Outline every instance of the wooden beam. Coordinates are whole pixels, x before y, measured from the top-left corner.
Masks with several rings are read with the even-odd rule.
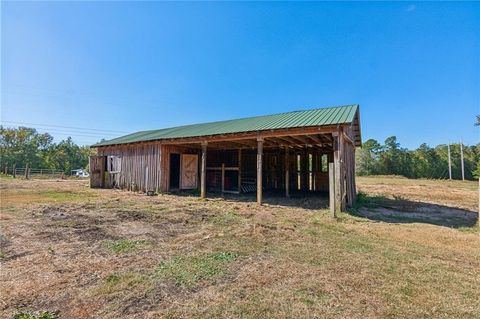
[[[257,149],[257,202],[260,206],[262,203],[262,173],[263,143],[263,138],[259,138],[257,141],[258,144]]]
[[[301,190],[305,191],[309,191],[308,178],[308,151],[306,147],[302,150],[301,157]]]
[[[289,166],[290,162],[289,161],[289,148],[287,147],[285,147],[285,195],[288,199],[290,196],[289,189],[290,175]]]
[[[334,190],[335,204],[335,213],[339,213],[341,210],[342,195],[341,188],[341,182],[340,184],[341,176],[341,162],[340,164],[341,157],[340,159],[339,138],[338,133],[337,133],[333,136],[334,144],[334,166],[335,170],[334,177],[335,178],[334,182],[335,192]]]
[[[345,183],[346,176],[345,171],[346,173],[345,164],[345,145],[344,132],[342,127],[340,127],[339,130],[339,146],[340,168],[340,180],[341,186],[340,184],[341,190],[341,211],[345,211],[346,209],[346,181]]]
[[[324,142],[316,135],[308,135],[307,137],[314,141],[316,145],[317,144],[322,145]]]
[[[221,190],[223,194],[225,191],[225,165],[226,164],[222,163],[221,170]]]
[[[238,151],[238,192],[241,193],[241,183],[242,161],[242,151],[240,148]]]
[[[287,137],[273,137],[278,140],[282,143],[286,145],[296,145],[297,143],[292,141],[292,140]]]
[[[183,138],[161,139],[150,141],[142,141],[127,143],[116,144],[94,147],[98,149],[118,145],[145,144],[169,144],[173,145],[179,144],[200,143],[204,141],[210,142],[219,141],[227,141],[242,140],[256,138],[261,138],[285,136],[293,136],[313,134],[330,134],[337,131],[337,125],[331,125],[327,126],[317,126],[269,130],[246,132],[222,134]]]
[[[298,143],[296,144],[302,145],[306,145],[311,144],[304,138],[302,137],[304,136],[291,136],[290,138],[297,141]]]
[[[207,146],[207,142],[203,142],[201,145],[202,149],[201,164],[201,198],[205,198],[206,196],[206,168]]]
[[[282,136],[284,137],[274,137],[282,141],[282,143],[288,145],[293,148],[299,149],[303,149],[303,148],[305,145],[297,140],[296,140],[291,137],[287,136]]]
[[[355,144],[353,140],[351,139],[350,138],[344,131],[343,133],[343,138],[344,138],[346,142],[350,143],[354,148],[355,146]]]
[[[330,211],[336,219],[337,215],[336,214],[337,212],[335,208],[336,201],[335,198],[335,164],[331,162],[329,164],[329,203]]]

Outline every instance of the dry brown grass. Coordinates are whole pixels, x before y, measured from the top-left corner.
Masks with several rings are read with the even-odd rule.
[[[359,185],[359,190],[372,195],[383,195],[391,197],[396,196],[419,202],[445,205],[449,207],[455,207],[467,210],[478,211],[479,200],[478,199],[478,182],[470,181],[418,179],[408,179],[403,177],[383,176],[375,176],[373,177],[357,177],[357,181]]]
[[[476,227],[456,228],[437,226],[424,222],[380,222],[343,213],[336,221],[327,211],[316,208],[325,204],[324,199],[271,199],[261,208],[248,199],[216,198],[204,201],[192,196],[163,195],[152,197],[115,190],[92,190],[82,181],[30,181],[2,179],[1,247],[0,304],[1,318],[9,318],[22,311],[55,311],[60,318],[132,318],[223,317],[270,318],[285,317],[394,318],[430,317],[477,318],[480,313],[480,236]],[[473,186],[446,182],[402,180],[382,177],[359,179],[359,188],[368,195],[397,196],[398,202],[415,201],[421,206],[428,202],[472,210],[478,195]],[[462,193],[460,204],[452,194]],[[369,207],[354,211],[361,214]]]

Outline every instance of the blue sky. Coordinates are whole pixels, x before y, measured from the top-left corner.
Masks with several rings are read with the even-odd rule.
[[[462,140],[467,144],[479,143],[479,129],[473,126],[475,114],[480,114],[480,3],[383,2],[359,3],[336,2],[332,3],[216,3],[88,2],[84,3],[42,2],[1,2],[1,117],[3,124],[28,123],[47,125],[57,140],[72,134],[77,143],[88,144],[126,132],[334,105],[360,103],[363,140],[374,138],[381,141],[395,134],[403,146],[413,148],[424,142],[434,145]]]

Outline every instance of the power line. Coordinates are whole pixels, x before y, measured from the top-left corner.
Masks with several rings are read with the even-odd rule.
[[[44,131],[48,133],[65,133],[74,135],[77,134],[87,134],[91,136],[96,136],[100,137],[109,136],[119,136],[119,134],[109,133],[98,133],[90,132],[84,131],[86,132],[78,131],[72,131],[62,130],[47,128],[42,128],[36,127],[36,129],[40,131]]]
[[[67,126],[54,125],[44,124],[35,123],[23,122],[6,121],[2,120],[1,122],[6,123],[21,125],[32,125],[48,127],[55,127],[60,128],[73,129],[89,131],[105,132],[120,133],[124,134],[129,133],[124,131],[105,130],[88,128],[75,127]]]
[[[105,136],[99,135],[93,135],[77,134],[65,133],[57,132],[53,132],[52,135],[56,135],[73,136],[83,137],[98,138],[102,138]],[[50,132],[46,132],[44,133],[48,133]]]
[[[40,128],[36,128],[39,132],[40,133],[47,133],[53,135],[59,135],[78,136],[83,137],[100,138],[104,138],[108,136],[108,138],[113,138],[119,134],[106,133],[104,134],[97,133],[83,132],[72,132],[61,130],[50,129]]]
[[[67,137],[71,137],[75,139],[76,140],[78,140],[77,137],[85,138],[89,138],[93,140],[97,140],[98,141],[105,137],[101,135],[88,135],[78,134],[64,133],[54,132],[51,134],[54,138],[56,137],[60,138],[58,135],[66,136]],[[82,141],[82,143],[91,144],[91,141],[87,142],[86,141]],[[38,133],[51,133],[49,132],[41,132],[41,131]],[[62,137],[63,140],[65,138],[63,137]]]

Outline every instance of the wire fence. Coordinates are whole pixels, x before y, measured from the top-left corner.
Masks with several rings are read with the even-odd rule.
[[[41,168],[27,168],[25,167],[21,168],[9,167],[5,167],[1,173],[6,176],[11,176],[15,178],[25,178],[54,179],[59,179],[59,178],[63,179],[71,176],[76,177],[80,177],[73,173],[65,173],[64,171],[60,170]]]

